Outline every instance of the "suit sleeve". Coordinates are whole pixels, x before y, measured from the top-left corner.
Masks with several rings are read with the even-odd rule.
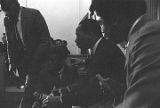
[[[107,44],[106,49],[103,50],[103,52],[99,53],[99,56],[98,54],[96,59],[95,57],[95,66],[93,68],[93,72],[97,74],[97,73],[101,75],[104,78],[109,78],[109,80],[108,81],[104,83],[103,87],[105,92],[106,98],[111,98],[109,97],[116,98],[116,101],[120,101],[121,100],[125,90],[126,89],[125,84],[125,74],[124,67],[125,59],[116,45],[117,44]],[[93,87],[100,95],[101,91],[99,86],[99,82],[98,84],[95,78],[94,80],[94,75],[91,80],[92,85],[93,83]],[[109,88],[107,87],[108,85],[109,87]]]
[[[79,76],[79,75],[76,68],[74,67],[73,66],[70,70],[71,75],[69,76],[71,76],[71,80],[70,84],[62,88],[61,87],[62,97],[62,102],[67,105],[73,105],[77,103],[77,93],[80,89],[82,86],[81,87],[81,82]]]
[[[136,35],[130,42],[132,43],[130,43],[128,51],[129,51],[129,61],[127,65],[128,71],[128,89],[125,96],[124,104],[124,108],[159,108],[160,104],[158,101],[160,100],[160,36],[159,38],[160,32],[160,23],[155,21],[154,23],[154,21],[147,24],[147,25],[140,29],[138,36]]]
[[[43,17],[39,11],[36,11],[34,18],[34,25],[32,26],[35,26],[35,32],[38,34],[36,34],[37,36],[38,42],[39,40],[37,48],[34,52],[33,56],[32,57],[31,67],[30,68],[29,73],[34,74],[32,73],[37,73],[38,70],[37,70],[39,67],[42,60],[43,57],[44,59],[44,56],[48,50],[49,48],[51,39],[47,25]]]

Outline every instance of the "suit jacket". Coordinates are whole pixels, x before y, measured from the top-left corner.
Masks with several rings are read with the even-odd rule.
[[[123,104],[123,108],[159,108],[160,106],[160,101],[159,103],[160,97],[160,46],[159,41],[160,43],[160,36],[159,38],[160,32],[160,22],[155,20],[151,20],[147,15],[143,15],[140,19],[138,23],[134,26],[129,36],[129,45],[127,50],[127,54],[126,67],[128,75],[127,76],[127,90],[125,94],[125,98]]]
[[[86,101],[88,105],[90,103],[92,104],[104,98],[101,97],[104,97],[101,89],[100,88],[98,81],[96,77],[96,74],[100,74],[103,78],[110,78],[115,81],[120,83],[124,83],[125,81],[125,73],[124,68],[125,58],[122,52],[117,45],[110,40],[108,39],[102,38],[102,39],[99,43],[95,52],[95,53],[88,62],[87,65],[87,69],[89,76],[89,87],[88,92],[86,96],[86,99],[89,99]],[[114,87],[114,90],[120,92],[121,92],[118,88]]]
[[[38,93],[50,94],[52,91],[55,86],[56,88],[57,89],[61,89],[62,95],[62,101],[64,106],[66,107],[70,107],[74,104],[76,103],[76,94],[77,90],[79,90],[80,85],[79,80],[79,76],[77,71],[75,67],[65,64],[63,70],[60,75],[58,72],[51,71],[51,70],[49,71],[46,65],[45,68],[41,71],[37,86],[35,87],[35,91],[40,92]],[[70,91],[68,91],[66,87],[69,87],[70,89]]]
[[[48,50],[50,43],[50,36],[48,28],[45,21],[43,17],[39,11],[34,9],[22,7],[21,16],[21,20],[22,34],[24,42],[25,52],[26,58],[24,62],[26,66],[27,66],[29,70],[28,71],[29,74],[35,74],[38,72],[38,68],[41,61],[44,56],[45,52]],[[11,59],[13,59],[13,63],[14,62],[18,60],[21,59],[20,57],[15,50],[15,44],[12,39],[12,36],[10,35],[13,35],[9,27],[9,26],[6,25],[6,29],[8,41],[9,42],[8,44],[9,48],[8,48]],[[19,51],[18,53],[20,53]],[[19,64],[21,64],[20,62]]]

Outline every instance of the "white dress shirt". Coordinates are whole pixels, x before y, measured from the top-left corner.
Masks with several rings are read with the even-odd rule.
[[[4,18],[5,16],[3,11],[0,11],[0,42],[4,42],[2,41],[3,33],[5,33],[4,20]]]

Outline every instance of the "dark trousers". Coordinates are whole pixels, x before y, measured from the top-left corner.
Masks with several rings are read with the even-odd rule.
[[[34,96],[33,98],[34,88],[37,81],[37,77],[35,76],[30,76],[30,74],[27,80],[27,82],[25,86],[25,89],[23,97],[21,100],[19,107],[20,108],[32,108],[32,106],[34,102]]]
[[[0,53],[0,106],[1,108],[5,108],[5,94],[6,80],[7,67],[5,62],[6,58],[6,54],[4,53]]]

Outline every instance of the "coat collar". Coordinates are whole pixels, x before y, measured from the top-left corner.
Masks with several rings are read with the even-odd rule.
[[[99,44],[103,37],[99,38],[98,40],[95,44],[92,49],[92,54],[95,54],[95,52]]]
[[[95,51],[94,55],[93,56],[99,53],[100,50],[101,52],[101,48],[103,48],[106,41],[107,41],[103,36],[102,38],[99,42]]]

